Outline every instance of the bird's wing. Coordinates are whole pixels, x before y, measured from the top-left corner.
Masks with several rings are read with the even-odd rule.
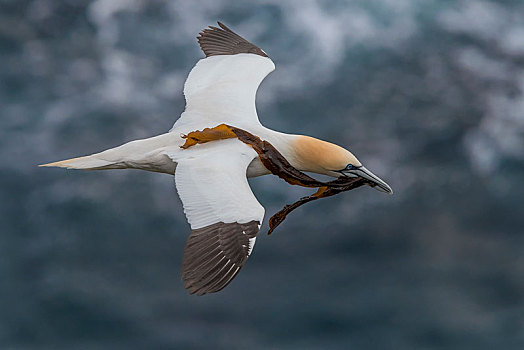
[[[186,100],[186,109],[174,125],[171,131],[192,127],[196,124],[202,125],[202,121],[206,123],[211,127],[223,123],[227,123],[238,126],[245,126],[259,123],[255,105],[255,98],[258,87],[264,78],[275,69],[275,65],[267,55],[259,48],[241,37],[219,22],[219,27],[211,27],[202,31],[197,39],[206,56],[197,63],[190,73],[184,85],[184,93]]]
[[[249,163],[258,155],[252,148],[235,139],[230,139],[197,146],[180,152],[176,152],[171,156],[177,163],[175,175],[176,188],[184,206],[184,211],[193,231],[187,241],[183,258],[182,277],[189,292],[201,295],[221,290],[234,278],[246,261],[254,245],[264,214],[264,209],[254,196],[247,181],[246,172]]]

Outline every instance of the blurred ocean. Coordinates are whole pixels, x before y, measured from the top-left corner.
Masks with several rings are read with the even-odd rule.
[[[287,1],[49,0],[0,0],[0,349],[524,349],[524,2],[520,0],[424,0]],[[221,293],[200,297],[187,295],[179,278],[183,248],[189,230],[171,176],[135,171],[82,172],[36,168],[37,164],[83,155],[167,131],[183,110],[182,84],[195,62],[202,56],[195,39],[199,30],[220,20],[265,50],[278,67],[263,83],[258,94],[258,113],[264,125],[281,131],[313,135],[350,148],[368,167],[394,187],[393,197],[365,188],[306,205],[295,212],[268,238],[265,222],[252,257],[237,278]],[[250,181],[268,216],[309,191],[289,186],[273,176]]]

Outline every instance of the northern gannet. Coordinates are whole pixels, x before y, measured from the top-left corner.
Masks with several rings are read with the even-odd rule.
[[[187,240],[183,257],[182,277],[189,292],[200,295],[219,291],[229,284],[245,263],[252,250],[263,219],[265,210],[251,191],[247,178],[270,174],[253,148],[237,139],[220,137],[220,131],[212,135],[209,140],[218,140],[187,147],[188,136],[198,130],[219,130],[219,125],[227,125],[244,130],[271,144],[295,169],[340,178],[361,178],[376,189],[388,193],[392,193],[391,187],[363,166],[351,152],[337,145],[308,136],[281,133],[264,127],[259,121],[255,104],[256,92],[263,79],[275,69],[275,65],[265,52],[218,21],[218,27],[211,26],[199,33],[197,40],[206,57],[199,60],[189,74],[184,86],[186,108],[169,132],[146,139],[136,140],[96,154],[40,165],[46,167],[60,167],[70,169],[101,170],[110,169],[138,169],[174,175],[177,190],[183,204],[184,212],[191,227],[191,233]]]

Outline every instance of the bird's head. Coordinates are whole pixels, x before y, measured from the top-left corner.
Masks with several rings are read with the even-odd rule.
[[[295,143],[295,153],[297,164],[300,170],[308,171],[334,177],[358,177],[370,181],[372,187],[382,192],[391,194],[394,192],[389,185],[362,165],[360,161],[349,151],[337,145],[307,136],[299,136]]]

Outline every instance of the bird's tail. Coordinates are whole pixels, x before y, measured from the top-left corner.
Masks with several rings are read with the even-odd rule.
[[[174,170],[175,163],[171,161],[166,161],[167,156],[163,155],[162,151],[166,145],[170,145],[174,139],[173,134],[168,133],[141,140],[135,140],[116,147],[105,150],[101,152],[82,157],[74,158],[46,164],[38,165],[41,167],[58,167],[70,169],[98,170],[113,169],[123,169],[130,168],[154,171],[166,172],[172,174]],[[175,139],[179,143],[184,140],[180,139]]]
[[[97,157],[100,154],[94,154],[92,155],[86,156],[69,159],[46,164],[38,165],[41,167],[58,167],[70,169],[98,170],[107,169],[113,169],[118,168],[117,163],[101,159]]]

